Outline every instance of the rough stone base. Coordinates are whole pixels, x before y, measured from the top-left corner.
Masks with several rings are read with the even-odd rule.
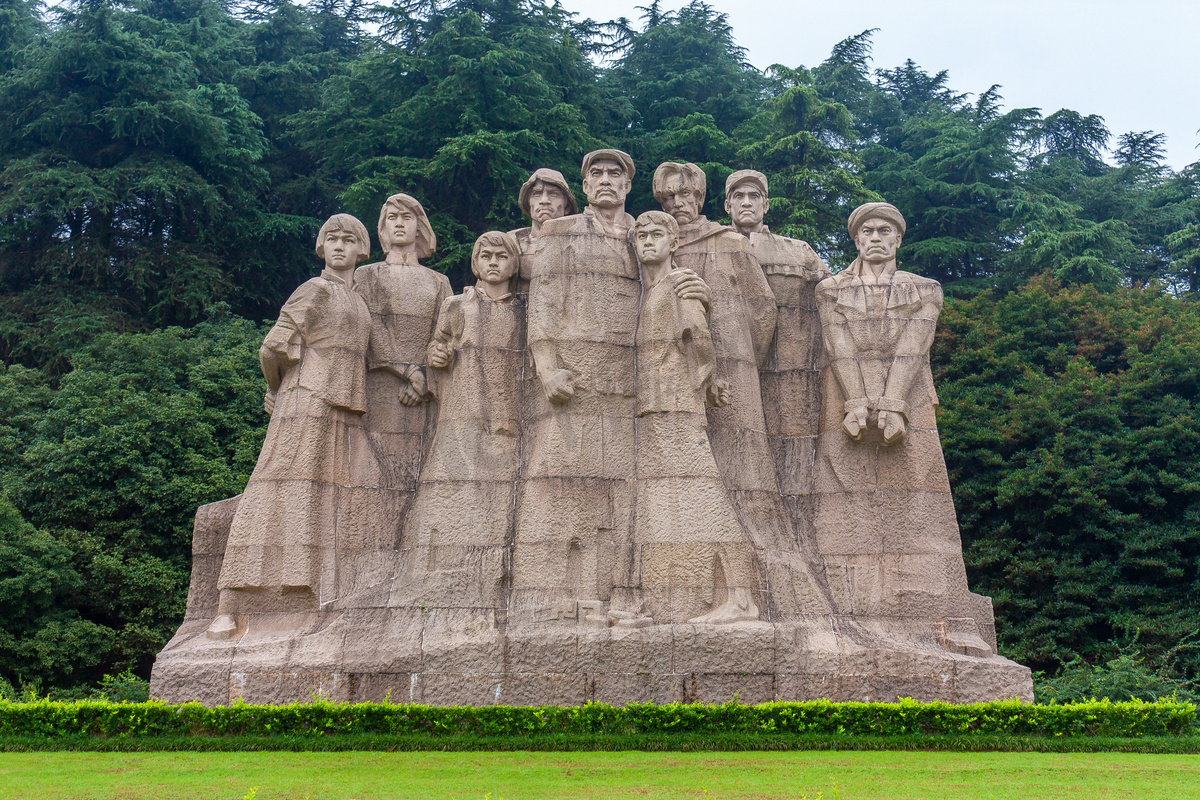
[[[929,646],[892,644],[872,636],[838,634],[834,617],[778,623],[756,622],[728,626],[677,624],[628,629],[542,624],[496,630],[485,612],[424,612],[419,609],[352,609],[313,614],[263,614],[244,617],[235,639],[221,641],[205,638],[208,619],[189,619],[157,658],[151,682],[151,695],[172,702],[198,701],[207,705],[226,704],[238,698],[250,703],[286,703],[316,699],[452,705],[518,705],[652,702],[724,702],[735,698],[742,703],[815,699],[893,702],[902,697],[963,703],[1006,698],[1033,700],[1030,670],[1000,656],[977,658],[939,648],[932,631]]]

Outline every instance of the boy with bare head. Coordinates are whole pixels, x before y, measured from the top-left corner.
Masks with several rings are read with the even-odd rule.
[[[477,283],[443,302],[432,341],[428,345],[428,364],[438,403],[437,427],[401,537],[401,554],[389,601],[393,607],[459,609],[470,607],[481,623],[490,625],[506,602],[500,589],[507,545],[511,531],[512,489],[519,467],[518,450],[521,415],[519,388],[524,351],[524,307],[511,288],[520,266],[519,246],[513,235],[493,230],[478,237],[471,257]],[[466,571],[473,579],[463,581]]]
[[[657,622],[726,623],[758,619],[758,607],[752,596],[756,578],[752,546],[730,503],[707,437],[707,407],[728,405],[732,396],[728,385],[714,376],[716,361],[706,305],[699,300],[679,298],[674,286],[683,275],[672,262],[679,243],[679,227],[673,215],[653,210],[638,217],[632,234],[645,286],[637,333],[636,505],[634,534],[647,616]]]

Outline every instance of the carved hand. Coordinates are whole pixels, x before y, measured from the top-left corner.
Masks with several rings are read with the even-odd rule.
[[[673,281],[675,290],[678,297],[685,300],[690,299],[699,300],[708,309],[711,305],[711,290],[705,281],[693,270],[684,268],[673,270],[670,274]]]
[[[399,399],[402,405],[410,407],[418,406],[426,401],[424,394],[417,391],[412,383],[405,385],[401,391]]]
[[[846,434],[854,441],[862,441],[867,425],[868,409],[865,406],[853,409],[847,412],[843,421],[842,427]]]
[[[724,407],[730,404],[732,400],[732,393],[729,385],[727,381],[713,381],[708,388],[708,404],[712,407]]]
[[[454,355],[454,349],[445,343],[435,341],[430,343],[427,355],[429,366],[436,368],[447,368],[452,362]]]
[[[273,414],[277,393],[276,391],[268,391],[264,397],[264,409],[269,416]]]
[[[884,441],[886,445],[894,444],[902,440],[906,434],[906,424],[904,416],[898,412],[880,410],[877,425],[884,433]]]
[[[574,395],[573,380],[574,376],[570,369],[558,369],[542,379],[543,387],[549,400],[556,404],[564,404]]]

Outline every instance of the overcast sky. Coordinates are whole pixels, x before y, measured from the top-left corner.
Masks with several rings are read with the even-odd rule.
[[[1200,159],[1200,26],[1200,0],[910,0],[903,2],[872,0],[708,0],[714,8],[727,14],[738,44],[747,48],[750,61],[760,69],[774,64],[814,66],[824,60],[838,41],[869,28],[879,28],[873,39],[874,68],[892,68],[910,58],[930,73],[948,69],[951,89],[979,94],[995,83],[1001,84],[1005,108],[1038,107],[1045,115],[1064,108],[1102,116],[1114,137],[1129,130],[1166,133],[1168,161],[1176,169]],[[561,0],[565,7],[591,19],[637,18],[646,0]],[[679,9],[685,1],[664,0],[663,9]]]

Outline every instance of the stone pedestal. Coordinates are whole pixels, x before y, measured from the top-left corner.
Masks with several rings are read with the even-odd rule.
[[[559,619],[508,625],[502,608],[388,607],[388,592],[367,593],[315,612],[239,615],[237,635],[222,641],[204,635],[216,611],[216,589],[223,535],[236,502],[235,498],[200,508],[195,529],[193,578],[187,615],[177,634],[158,656],[151,679],[151,696],[175,703],[196,700],[204,704],[305,702],[318,698],[339,701],[413,703],[436,705],[519,705],[652,702],[760,702],[817,699],[892,702],[902,697],[965,703],[1007,698],[1033,700],[1030,670],[999,656],[977,657],[954,650],[958,619],[937,620],[926,630],[871,630],[851,618],[833,614],[810,615],[799,619],[716,625],[676,623],[629,628],[588,621],[604,617],[589,613],[587,602],[565,603]]]

